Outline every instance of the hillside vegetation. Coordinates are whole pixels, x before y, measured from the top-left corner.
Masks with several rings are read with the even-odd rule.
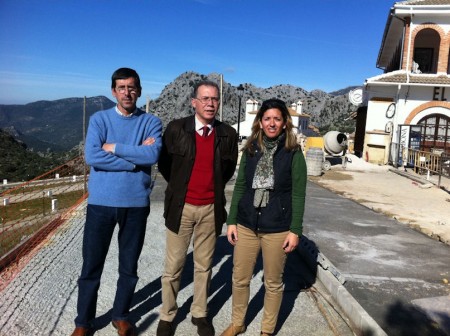
[[[28,150],[26,144],[18,141],[11,135],[4,131],[0,130],[0,183],[2,183],[5,178],[10,182],[17,182],[30,180],[58,166],[76,156],[79,154],[78,148],[64,153],[54,153],[50,152],[45,155]]]

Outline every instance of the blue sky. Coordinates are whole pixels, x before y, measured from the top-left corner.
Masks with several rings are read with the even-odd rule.
[[[242,83],[250,83],[263,88],[281,84],[290,84],[307,90],[320,89],[328,92],[354,85],[362,85],[365,79],[382,73],[375,65],[389,9],[395,2],[390,0],[119,0],[0,0],[0,104],[23,104],[40,100],[52,100],[64,98],[104,95],[110,98],[110,78],[113,70],[124,66],[134,68],[140,74],[143,90],[140,103],[145,104],[145,97],[157,98],[165,86],[187,70],[204,74],[222,73],[225,81],[236,86]]]

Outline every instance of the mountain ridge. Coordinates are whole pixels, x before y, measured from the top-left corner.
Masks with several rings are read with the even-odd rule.
[[[79,145],[83,140],[83,120],[84,98],[73,97],[51,101],[41,100],[23,105],[0,105],[0,128],[12,135],[18,140],[26,144],[29,150],[40,152],[59,151],[67,151]],[[317,89],[309,92],[299,87],[287,84],[274,85],[268,88],[260,88],[248,83],[244,83],[244,92],[241,103],[241,122],[245,116],[245,103],[248,99],[257,100],[260,104],[264,99],[277,98],[284,100],[288,106],[299,101],[303,102],[302,112],[311,116],[310,123],[322,130],[335,129],[349,131],[355,124],[347,119],[357,108],[350,103],[347,94],[354,86],[330,93]],[[190,71],[187,71],[178,76],[175,80],[165,86],[158,98],[149,101],[149,111],[161,118],[164,128],[170,120],[187,116],[194,113],[190,103],[191,92],[196,81],[206,79],[219,82],[220,75],[215,73],[205,75]],[[237,123],[237,113],[239,102],[237,87],[223,81],[222,117],[224,121],[230,124]],[[86,125],[90,116],[97,111],[113,107],[116,103],[104,96],[86,97]],[[140,105],[141,101],[137,102],[145,111],[146,105]]]

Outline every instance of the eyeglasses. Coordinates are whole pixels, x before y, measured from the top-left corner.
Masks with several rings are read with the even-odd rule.
[[[121,86],[120,86],[115,88],[116,91],[122,94],[126,92],[127,91],[132,94],[136,94],[138,90],[138,88],[137,87]]]
[[[211,100],[211,103],[216,104],[220,103],[219,102],[219,98],[217,97],[201,97],[199,98],[194,98],[196,99],[202,103],[204,105],[208,104]]]

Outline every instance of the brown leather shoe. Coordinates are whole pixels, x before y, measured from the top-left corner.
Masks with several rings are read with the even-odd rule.
[[[71,335],[72,336],[86,336],[91,335],[91,329],[86,327],[76,327]]]
[[[117,330],[118,335],[121,336],[135,336],[137,335],[134,327],[131,323],[125,320],[114,320],[113,319],[112,324]]]
[[[220,335],[223,336],[235,336],[245,332],[246,328],[245,326],[236,326],[232,324],[230,324],[226,330]]]

